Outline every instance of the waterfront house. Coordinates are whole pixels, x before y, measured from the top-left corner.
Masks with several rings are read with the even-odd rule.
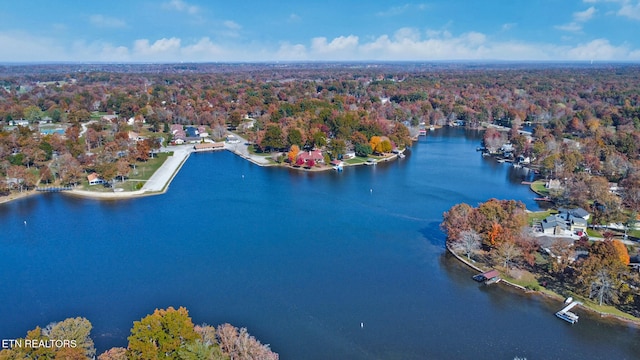
[[[324,164],[324,156],[320,150],[313,150],[311,151],[305,151],[300,153],[296,161],[296,164],[303,164],[306,166],[311,166],[311,164]]]
[[[586,232],[588,223],[587,220],[589,218],[590,214],[583,209],[579,208],[573,209],[568,209],[560,208],[558,214],[550,215],[541,222],[543,233],[551,235],[576,234],[581,234]]]
[[[586,220],[589,220],[590,216],[590,213],[585,210],[586,209],[580,208],[567,209],[565,208],[559,208],[558,211],[562,214],[566,214],[574,217],[579,218]]]
[[[89,183],[89,185],[93,185],[104,184],[104,180],[100,178],[98,174],[94,172],[87,176],[87,179]]]
[[[551,215],[544,219],[541,223],[542,229],[544,234],[553,235],[560,235],[565,234],[568,229],[567,223],[565,219],[563,219],[561,215],[557,214],[555,215]]]

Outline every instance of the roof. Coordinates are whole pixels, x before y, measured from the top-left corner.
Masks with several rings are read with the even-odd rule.
[[[87,177],[88,181],[93,181],[99,179],[99,175],[96,173],[94,172],[90,174]]]
[[[484,276],[487,279],[491,279],[499,276],[500,275],[498,271],[496,270],[492,270],[485,272],[480,275]]]
[[[562,229],[567,229],[567,225],[566,220],[559,215],[550,215],[541,222],[543,229],[547,229],[554,228],[558,226]]]
[[[324,160],[324,156],[323,156],[321,151],[319,150],[312,150],[314,151],[302,152],[297,156],[300,158],[305,161],[312,160],[317,161],[315,162]]]

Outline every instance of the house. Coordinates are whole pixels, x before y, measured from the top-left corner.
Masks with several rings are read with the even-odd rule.
[[[310,151],[301,152],[297,157],[296,164],[301,165],[308,166],[312,166],[315,164],[320,164],[324,163],[324,156],[320,150],[314,150]]]
[[[104,121],[108,122],[112,122],[113,120],[117,120],[118,116],[116,115],[104,115],[100,118]]]
[[[197,128],[189,126],[190,127],[186,127],[185,131],[188,138],[199,138],[199,133],[197,129]]]
[[[20,119],[18,120],[10,120],[9,123],[10,126],[29,126],[29,121],[24,119]]]
[[[591,214],[584,209],[582,208],[567,209],[565,208],[560,208],[558,209],[559,213],[562,213],[570,215],[574,217],[581,218],[585,220],[589,220]]]
[[[560,208],[558,214],[550,215],[541,222],[543,233],[551,235],[561,235],[569,233],[574,234],[581,234],[586,233],[587,227],[588,226],[587,219],[589,218],[590,214],[583,209],[579,208],[573,209],[566,209]]]
[[[93,172],[87,176],[87,180],[89,181],[89,185],[94,185],[103,184],[106,182],[102,179],[101,179],[97,173]]]
[[[133,131],[129,131],[128,134],[128,136],[129,140],[134,141],[139,141],[144,140],[144,137],[140,136],[139,133]]]
[[[551,215],[544,219],[541,223],[542,229],[544,234],[553,235],[561,235],[565,233],[568,229],[567,222],[561,215],[557,214],[555,215]]]

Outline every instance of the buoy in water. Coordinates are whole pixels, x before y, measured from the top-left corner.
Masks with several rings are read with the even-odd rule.
[[[362,323],[360,324],[362,329],[364,326],[363,322],[360,322]]]

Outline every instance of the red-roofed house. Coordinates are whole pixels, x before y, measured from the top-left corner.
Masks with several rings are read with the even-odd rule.
[[[306,166],[312,166],[319,163],[324,163],[324,156],[320,150],[314,150],[301,152],[299,153],[296,163],[301,165],[303,164]]]
[[[87,180],[89,181],[89,185],[93,185],[102,184],[104,183],[104,180],[100,178],[98,174],[94,172],[87,176]]]

